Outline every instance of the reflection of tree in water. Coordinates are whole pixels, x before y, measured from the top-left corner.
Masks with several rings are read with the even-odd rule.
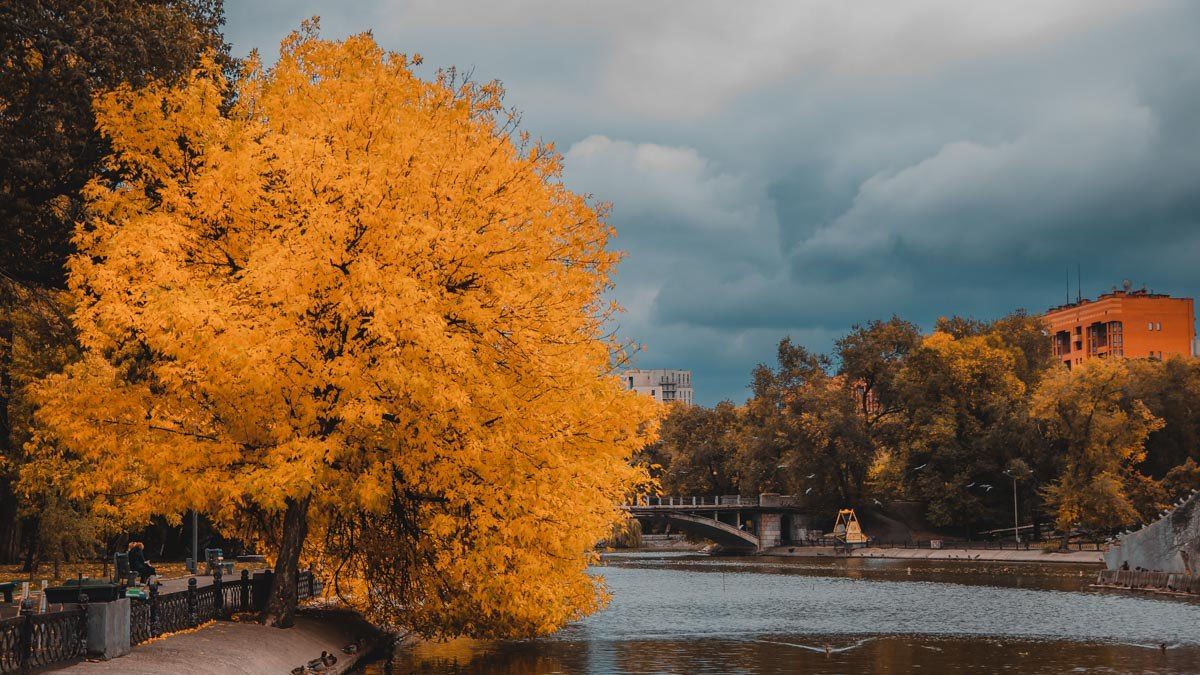
[[[377,661],[364,669],[365,675],[394,675],[414,673],[541,675],[552,673],[614,672],[606,668],[597,669],[591,660],[592,643],[562,643],[535,641],[488,641],[462,638],[442,642],[432,641],[417,641],[396,646],[390,658]]]

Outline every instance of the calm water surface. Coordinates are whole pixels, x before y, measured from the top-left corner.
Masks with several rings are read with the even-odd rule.
[[[368,667],[367,673],[788,673],[1012,672],[1017,673],[1200,673],[1200,603],[1087,589],[1096,568],[1068,566],[781,558],[716,558],[674,553],[608,555],[594,572],[604,577],[614,597],[609,608],[550,637],[526,641],[424,643],[397,649],[388,659]]]

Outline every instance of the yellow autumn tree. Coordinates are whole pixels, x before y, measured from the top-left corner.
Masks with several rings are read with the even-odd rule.
[[[1033,396],[1032,416],[1041,422],[1047,437],[1062,456],[1063,466],[1059,479],[1045,490],[1048,504],[1054,509],[1058,529],[1065,532],[1078,525],[1100,529],[1115,528],[1135,521],[1138,514],[1130,494],[1145,478],[1134,468],[1145,458],[1145,442],[1150,433],[1163,427],[1163,421],[1152,414],[1143,402],[1132,397],[1129,390],[1129,367],[1123,359],[1094,359],[1071,370],[1060,368],[1046,376]]]
[[[561,159],[550,145],[531,143],[502,105],[500,85],[463,82],[450,70],[427,82],[413,74],[414,59],[382,50],[367,34],[326,42],[312,21],[284,41],[274,67],[251,58],[229,101],[220,68],[208,63],[181,85],[117,90],[96,100],[97,119],[127,180],[90,186],[90,219],[78,229],[70,277],[85,356],[38,391],[45,435],[91,467],[74,490],[115,496],[123,512],[138,517],[203,509],[228,531],[256,538],[275,555],[276,578],[265,621],[287,626],[295,601],[295,574],[302,554],[335,572],[337,592],[377,621],[434,635],[520,636],[548,632],[601,606],[603,585],[585,573],[595,544],[621,517],[619,501],[642,477],[627,461],[653,434],[654,403],[623,390],[610,372],[614,347],[604,328],[615,307],[602,298],[619,255],[606,248],[613,233],[600,210],[560,184]]]

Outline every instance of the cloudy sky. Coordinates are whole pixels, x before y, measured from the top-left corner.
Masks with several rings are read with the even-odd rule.
[[[1067,269],[1082,265],[1083,293],[1092,296],[1128,279],[1171,294],[1196,296],[1200,288],[1200,5],[1186,0],[964,2],[960,0],[719,2],[516,0],[226,0],[228,38],[239,56],[256,47],[268,57],[304,17],[319,15],[327,38],[370,30],[385,48],[424,55],[429,76],[438,65],[473,70],[475,80],[501,79],[531,134],[556,142],[566,158],[566,181],[575,189],[613,203],[618,248],[628,253],[616,280],[623,337],[646,344],[638,365],[692,369],[698,403],[745,399],[750,368],[773,357],[773,347],[784,334],[823,352],[854,323],[898,314],[927,327],[941,314],[994,318],[1021,306],[1035,312],[1065,300]]]

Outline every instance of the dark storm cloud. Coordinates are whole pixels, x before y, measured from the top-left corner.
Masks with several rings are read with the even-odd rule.
[[[568,185],[613,204],[618,247],[629,253],[617,277],[616,297],[626,306],[619,332],[645,345],[641,366],[692,368],[700,402],[743,397],[752,365],[772,359],[774,343],[785,334],[822,350],[852,324],[897,313],[928,326],[937,316],[955,312],[987,319],[1021,306],[1036,311],[1064,300],[1066,269],[1082,265],[1085,293],[1096,294],[1127,278],[1180,296],[1200,293],[1200,39],[1200,4],[1185,2],[1107,2],[1099,0],[973,3],[927,0],[873,4],[784,1],[772,3],[583,3],[519,0],[498,3],[357,1],[305,3],[227,0],[230,39],[239,53],[258,46],[267,52],[304,17],[320,13],[325,33],[334,37],[370,28],[386,48],[424,54],[428,63],[472,68],[477,79],[503,79],[530,132],[558,142],[566,157]]]

